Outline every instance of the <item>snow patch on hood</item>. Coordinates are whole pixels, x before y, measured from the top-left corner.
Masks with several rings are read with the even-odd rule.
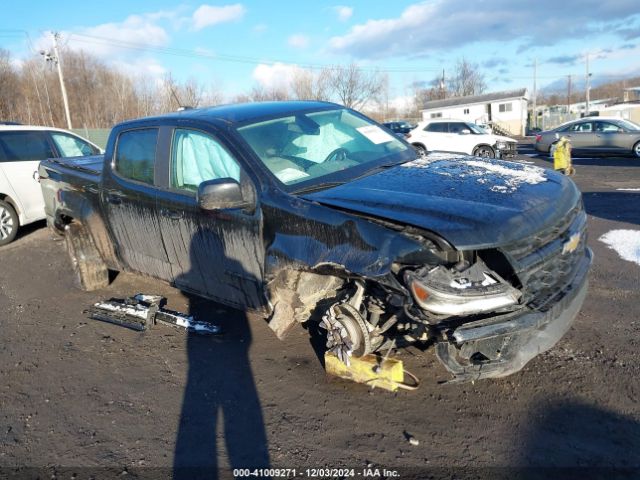
[[[535,185],[547,181],[547,177],[543,168],[513,163],[497,162],[493,160],[481,160],[474,157],[464,157],[448,154],[441,154],[433,153],[424,158],[420,158],[401,166],[411,168],[428,168],[435,174],[463,179],[469,177],[475,177],[478,183],[487,185],[491,191],[499,193],[513,193],[523,184]]]
[[[603,235],[599,239],[600,241],[608,245],[609,248],[617,252],[619,256],[623,259],[640,265],[640,231],[636,230],[612,230]]]

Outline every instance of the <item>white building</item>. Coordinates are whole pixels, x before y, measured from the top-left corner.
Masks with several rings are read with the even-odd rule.
[[[523,88],[518,90],[492,93],[465,97],[454,97],[442,100],[435,100],[425,102],[421,111],[423,120],[428,120],[434,118],[452,118],[466,120],[480,124],[492,124],[514,135],[524,135],[526,131],[528,98],[527,89]]]

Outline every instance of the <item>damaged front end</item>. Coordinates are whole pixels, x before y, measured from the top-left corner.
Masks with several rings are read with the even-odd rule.
[[[454,377],[453,381],[465,381],[506,376],[519,370],[534,357],[555,345],[568,329],[583,303],[587,290],[587,275],[591,260],[591,252],[586,246],[586,216],[580,203],[565,219],[533,238],[498,248],[475,251],[444,251],[434,244],[430,264],[417,265],[399,262],[392,265],[392,270],[400,288],[366,279],[346,279],[334,302],[324,312],[322,327],[327,331],[327,348],[348,365],[349,358],[417,343],[435,347],[438,358]]]

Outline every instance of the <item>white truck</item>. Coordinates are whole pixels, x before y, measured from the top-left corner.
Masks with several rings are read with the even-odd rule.
[[[7,244],[14,240],[19,227],[45,218],[44,201],[37,173],[39,162],[48,158],[72,157],[97,154],[101,152],[100,148],[87,140],[65,130],[47,127],[15,125],[0,125],[0,246]]]

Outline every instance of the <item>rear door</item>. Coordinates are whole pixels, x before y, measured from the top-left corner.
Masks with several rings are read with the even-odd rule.
[[[448,122],[434,122],[426,125],[424,128],[427,146],[426,144],[427,149],[431,151],[436,150],[442,150],[447,151],[448,144],[447,140],[449,136],[448,129]]]
[[[26,222],[29,222],[44,218],[44,202],[40,186],[36,175],[40,161],[56,156],[49,138],[45,131],[26,131],[16,130],[0,132],[0,165],[7,179],[17,196],[15,200],[21,208]]]
[[[594,130],[593,122],[589,121],[584,122],[577,122],[567,127],[561,134],[569,138],[571,142],[571,146],[575,153],[583,153],[581,154],[589,153],[592,149],[596,142],[596,136],[593,130]]]
[[[114,246],[120,261],[127,270],[138,272],[168,281],[171,280],[171,272],[160,228],[159,217],[156,201],[158,193],[158,175],[155,164],[163,162],[162,157],[167,155],[168,146],[159,146],[165,127],[154,127],[134,128],[118,132],[114,152],[107,152],[111,157],[110,167],[103,170],[103,187],[101,191],[101,199],[106,220],[114,242]]]

